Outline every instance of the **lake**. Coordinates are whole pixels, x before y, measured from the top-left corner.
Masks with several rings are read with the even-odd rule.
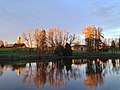
[[[37,60],[32,62],[30,61],[26,62],[22,61],[13,62],[7,63],[9,62],[4,63],[0,63],[0,90],[44,90],[120,90],[120,59],[94,59],[96,60],[92,59],[63,59],[65,60],[60,59],[58,60]]]

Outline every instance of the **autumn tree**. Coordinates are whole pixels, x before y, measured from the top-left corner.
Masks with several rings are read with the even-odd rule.
[[[93,32],[94,28],[93,26],[89,26],[84,28],[83,28],[82,32],[85,36],[86,46],[87,44],[87,49],[88,51],[92,51],[93,50],[94,38],[94,30]]]
[[[90,26],[83,28],[82,32],[85,36],[86,46],[87,44],[88,50],[89,51],[97,51],[101,49],[102,42],[102,38],[104,38],[102,31],[102,28],[93,26]]]

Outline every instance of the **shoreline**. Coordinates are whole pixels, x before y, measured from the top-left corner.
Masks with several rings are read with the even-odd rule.
[[[44,60],[45,60],[45,61],[50,59],[54,60],[55,59],[99,59],[97,58],[101,59],[105,59],[116,58],[120,58],[120,54],[106,54],[108,55],[104,54],[100,54],[99,56],[97,55],[79,55],[65,56],[52,55],[48,55],[36,56],[22,57],[23,58],[17,57],[0,57],[0,62],[13,61],[27,61],[25,60],[30,61],[41,60],[39,61]]]

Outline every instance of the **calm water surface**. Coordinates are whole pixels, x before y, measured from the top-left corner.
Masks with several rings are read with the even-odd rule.
[[[120,60],[118,59],[108,59],[104,60],[98,59],[94,60],[82,59],[64,59],[66,60],[62,60],[46,61],[44,60],[36,62],[30,62],[24,63],[26,62],[8,63],[0,63],[0,90],[120,90]]]

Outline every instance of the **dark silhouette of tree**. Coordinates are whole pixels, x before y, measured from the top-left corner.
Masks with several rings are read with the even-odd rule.
[[[94,37],[95,41],[95,45],[94,48],[95,46],[95,51],[99,51],[102,43],[103,43],[102,40],[102,38],[104,38],[102,31],[102,28],[98,27],[99,28],[95,27],[94,28],[95,36]]]
[[[111,43],[112,54],[115,54],[115,41],[113,39]]]
[[[70,45],[71,44],[66,43],[65,47],[65,51],[64,55],[67,56],[73,55],[72,54],[72,49]]]
[[[120,48],[120,36],[119,38],[119,50]]]
[[[64,47],[62,45],[58,45],[56,49],[55,48],[55,53],[59,55],[64,55]]]
[[[0,48],[3,48],[4,46],[4,44],[3,40],[0,40]]]
[[[72,60],[71,59],[68,59],[64,60],[66,67],[67,73],[70,69],[71,71]]]
[[[40,32],[40,36],[39,49],[41,53],[42,51],[42,53],[47,50],[47,39],[46,32],[43,28]]]
[[[107,52],[108,51],[108,47],[104,41],[102,44],[102,49],[101,47],[100,51]]]

